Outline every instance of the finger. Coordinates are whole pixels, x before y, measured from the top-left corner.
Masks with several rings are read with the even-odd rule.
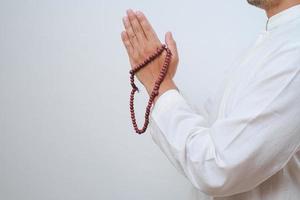
[[[137,11],[136,14],[138,20],[141,25],[142,28],[145,33],[146,36],[148,40],[150,40],[154,41],[159,42],[159,39],[156,34],[154,30],[148,20],[145,16],[141,11]]]
[[[133,49],[133,47],[129,39],[129,37],[126,31],[124,31],[121,33],[121,37],[125,47],[129,56],[131,56]]]
[[[128,18],[126,15],[124,18],[123,16],[123,23],[126,31],[129,37],[129,39],[133,47],[133,48],[137,48],[138,47],[138,43],[135,33],[133,31]]]
[[[138,41],[142,43],[146,38],[146,37],[140,24],[137,18],[135,12],[134,14],[133,10],[129,9],[128,11],[127,9],[127,14],[131,25],[133,30],[137,37]]]
[[[171,51],[173,55],[174,58],[178,58],[178,54],[176,42],[173,37],[171,32],[167,32],[165,35],[165,41],[168,47]]]

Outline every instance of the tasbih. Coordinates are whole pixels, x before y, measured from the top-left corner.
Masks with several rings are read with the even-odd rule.
[[[157,50],[154,54],[150,56],[142,63],[130,70],[130,81],[132,88],[130,96],[130,108],[131,118],[134,129],[136,133],[141,134],[145,132],[148,126],[149,122],[149,116],[152,105],[155,98],[159,93],[159,88],[167,73],[168,68],[170,63],[172,54],[169,48],[164,44],[161,47],[157,48]],[[149,97],[149,100],[146,108],[144,125],[143,125],[142,129],[139,129],[136,120],[134,106],[134,95],[136,91],[139,91],[138,87],[135,85],[134,81],[134,77],[137,72],[146,66],[161,55],[162,54],[165,49],[166,53],[167,53],[163,65],[158,78],[156,81],[152,91]]]

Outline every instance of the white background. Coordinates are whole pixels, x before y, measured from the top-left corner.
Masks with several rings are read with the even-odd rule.
[[[129,62],[119,35],[123,29],[121,20],[127,8],[142,10],[148,16],[159,36],[163,41],[165,32],[172,31],[177,42],[180,55],[180,63],[175,80],[179,88],[184,92],[191,103],[198,106],[214,91],[223,77],[223,73],[238,56],[253,42],[260,31],[264,29],[266,18],[263,11],[248,5],[246,0],[240,1],[176,1],[172,0],[160,1],[125,0],[120,1],[88,0],[0,0],[0,199],[7,200],[120,200],[177,200],[188,199],[191,186],[187,180],[178,173],[151,139],[149,134],[138,135],[133,132],[129,115],[128,100],[130,90],[129,79]],[[145,91],[137,95],[137,106],[140,126],[147,98]]]

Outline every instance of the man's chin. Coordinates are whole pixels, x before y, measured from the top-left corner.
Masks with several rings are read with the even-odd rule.
[[[264,2],[263,4],[264,0],[247,0],[247,1],[249,4],[254,6],[260,8],[264,9],[265,7]]]
[[[247,0],[247,1],[249,4],[257,7],[260,8],[267,10],[277,6],[280,4],[281,0]]]

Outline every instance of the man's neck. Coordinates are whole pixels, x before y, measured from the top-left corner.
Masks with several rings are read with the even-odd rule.
[[[268,18],[272,17],[274,15],[293,6],[300,4],[300,0],[284,0],[282,1],[278,4],[278,5],[266,10],[265,9]]]

